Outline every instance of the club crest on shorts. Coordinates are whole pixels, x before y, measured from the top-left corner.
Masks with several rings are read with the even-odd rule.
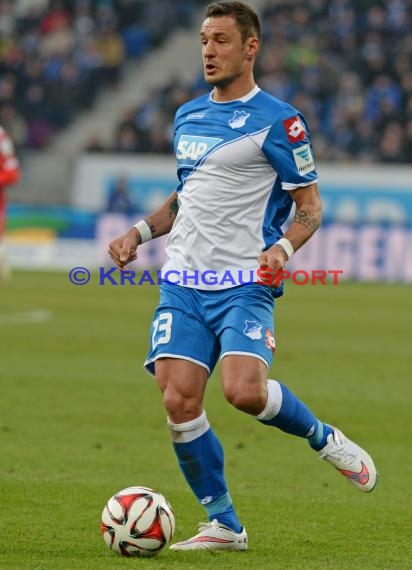
[[[253,340],[258,340],[262,338],[262,325],[258,324],[256,321],[251,321],[245,320],[245,328],[242,330],[245,335]]]
[[[275,339],[273,333],[269,330],[271,329],[266,329],[265,336],[265,343],[266,347],[272,351],[274,353],[276,349]]]

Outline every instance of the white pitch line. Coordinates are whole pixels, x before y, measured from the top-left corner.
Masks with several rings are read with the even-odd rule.
[[[53,319],[53,315],[52,311],[45,309],[34,309],[29,311],[4,314],[0,314],[0,326],[8,325],[21,324],[40,323],[49,321]]]

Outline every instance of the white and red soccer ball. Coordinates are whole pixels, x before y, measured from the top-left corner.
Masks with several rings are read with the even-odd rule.
[[[173,510],[165,497],[151,488],[134,486],[119,491],[109,499],[102,512],[101,529],[105,543],[115,552],[126,557],[133,556],[153,556],[162,550],[171,540],[175,529],[175,520]]]

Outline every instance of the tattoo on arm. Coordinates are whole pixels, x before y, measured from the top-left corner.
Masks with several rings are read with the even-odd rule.
[[[170,202],[169,207],[169,218],[173,217],[172,216],[176,217],[179,209],[178,201],[177,197]]]
[[[320,217],[315,215],[311,212],[306,210],[298,210],[295,214],[293,221],[302,225],[309,229],[311,233],[316,231],[320,225]]]

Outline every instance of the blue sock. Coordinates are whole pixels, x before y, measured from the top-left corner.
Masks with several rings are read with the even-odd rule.
[[[299,437],[306,438],[313,449],[318,450],[322,449],[326,445],[328,435],[333,431],[331,427],[318,420],[304,403],[299,400],[286,386],[279,382],[274,380],[268,380],[268,399],[267,404],[262,413],[256,417],[262,424],[274,426],[287,433],[295,435]]]
[[[197,419],[181,424],[175,424],[168,420],[168,424],[172,435],[174,449],[178,459],[181,470],[187,482],[200,503],[206,510],[209,521],[217,519],[219,523],[223,524],[236,532],[240,532],[242,528],[232,504],[224,476],[224,456],[222,446],[208,423],[205,412]]]
[[[318,451],[322,449],[327,443],[327,438],[329,434],[333,433],[333,429],[329,425],[325,424],[319,420],[317,420],[317,425],[313,434],[313,435],[307,438],[309,444],[313,449]]]

